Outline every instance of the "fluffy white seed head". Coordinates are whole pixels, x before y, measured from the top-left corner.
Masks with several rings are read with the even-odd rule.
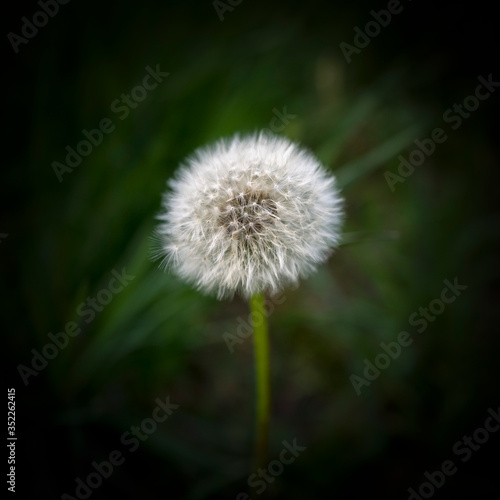
[[[308,275],[327,258],[340,239],[339,231],[342,218],[342,200],[335,186],[335,180],[312,154],[283,137],[261,133],[244,137],[236,136],[196,150],[179,169],[175,178],[169,182],[170,188],[164,196],[157,233],[160,244],[155,256],[162,259],[162,266],[170,266],[174,272],[204,292],[217,295],[219,299],[230,297],[236,292],[248,297],[260,292],[274,293]]]

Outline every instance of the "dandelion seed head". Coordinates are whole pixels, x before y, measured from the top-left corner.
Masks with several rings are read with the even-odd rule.
[[[164,196],[157,231],[160,245],[155,258],[162,258],[162,263],[202,292],[216,295],[219,299],[231,297],[236,293],[249,297],[260,292],[274,293],[308,276],[328,257],[339,242],[342,217],[342,199],[335,185],[335,180],[310,152],[285,138],[269,134],[262,133],[242,137],[236,135],[195,151],[179,168],[176,175],[169,183],[170,188]]]

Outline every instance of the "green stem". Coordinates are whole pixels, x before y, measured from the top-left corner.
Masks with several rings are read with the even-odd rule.
[[[255,457],[257,467],[265,466],[267,462],[268,434],[270,407],[270,387],[269,364],[269,344],[267,318],[264,305],[264,295],[261,293],[253,296],[250,302],[253,321],[254,333],[255,357],[256,395],[256,440]]]

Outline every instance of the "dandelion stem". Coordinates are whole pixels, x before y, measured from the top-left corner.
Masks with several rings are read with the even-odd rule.
[[[266,462],[268,443],[268,436],[270,405],[270,387],[269,364],[269,344],[267,318],[264,305],[264,297],[262,292],[253,296],[250,302],[254,329],[256,392],[256,414],[255,457],[257,467],[265,466]]]

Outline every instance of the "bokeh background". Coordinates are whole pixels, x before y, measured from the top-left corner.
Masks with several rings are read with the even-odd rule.
[[[338,44],[353,43],[355,26],[363,29],[374,11],[386,8],[388,2],[259,2],[244,0],[219,17],[212,1],[163,2],[148,0],[133,3],[72,0],[16,54],[5,36],[3,139],[4,145],[0,255],[4,360],[8,386],[17,389],[17,491],[25,499],[58,499],[65,493],[75,496],[76,478],[86,479],[95,461],[107,460],[112,450],[121,450],[127,460],[89,496],[94,499],[233,499],[250,487],[254,400],[252,340],[248,339],[230,353],[221,335],[236,332],[239,317],[248,318],[248,305],[240,299],[220,302],[196,292],[149,260],[152,234],[165,185],[183,158],[196,148],[222,136],[280,125],[278,132],[309,147],[338,178],[347,204],[343,245],[317,274],[286,293],[270,317],[273,403],[270,460],[278,456],[284,439],[307,447],[267,489],[261,498],[404,498],[447,459],[454,459],[459,470],[434,492],[435,498],[494,498],[500,490],[498,475],[499,436],[495,434],[464,464],[452,452],[455,443],[485,423],[488,408],[499,409],[498,254],[498,95],[494,93],[454,132],[443,121],[443,112],[474,92],[479,74],[500,80],[494,43],[495,16],[480,2],[427,5],[422,2],[402,2],[403,11],[348,63]],[[415,139],[427,137],[435,126],[445,128],[450,137],[392,193],[383,172],[396,172],[399,155],[409,156]],[[64,161],[66,146],[76,147],[84,129],[96,128],[101,119],[110,117],[117,128],[59,183],[51,164]],[[350,379],[381,351],[379,343],[393,341],[403,329],[415,339],[369,387],[356,394]],[[71,320],[83,329],[26,387],[19,374],[19,364],[30,366],[33,348],[39,350]],[[132,454],[120,441],[122,434],[151,416],[157,398],[168,397],[180,407]],[[445,280],[455,278],[468,289],[421,333],[409,323],[409,315],[439,296]],[[113,271],[124,269],[135,279],[87,324],[77,312],[79,304],[106,288]],[[149,65],[171,74],[121,121],[110,105],[141,82]],[[2,31],[20,33],[23,15],[30,19],[39,8],[34,1],[8,5]],[[293,115],[283,123],[272,121],[278,110]]]

